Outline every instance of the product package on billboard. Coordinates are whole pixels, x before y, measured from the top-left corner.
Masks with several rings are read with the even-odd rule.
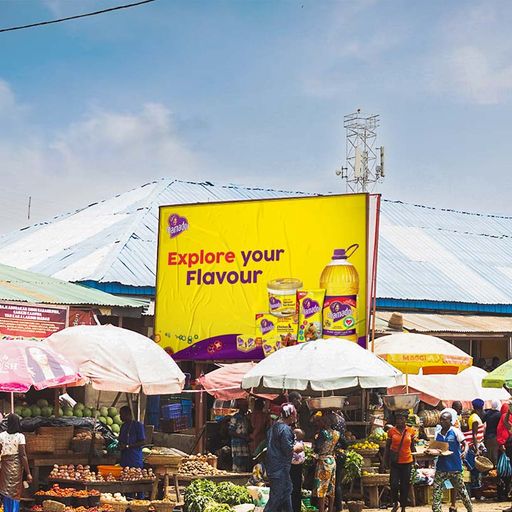
[[[297,298],[299,313],[299,319],[298,342],[304,342],[322,338],[322,315],[325,289],[309,290],[310,291],[300,290],[297,293]]]
[[[267,288],[269,299],[269,311],[274,315],[280,317],[286,317],[296,313],[297,305],[297,292],[303,285],[301,280],[294,278],[281,278],[268,281]]]
[[[357,304],[359,289],[359,276],[357,270],[348,260],[358,248],[358,244],[354,244],[345,249],[335,249],[331,260],[323,270],[320,279],[320,287],[325,289],[325,297],[323,307],[323,337],[340,337],[346,340],[357,341]]]
[[[241,352],[250,352],[257,349],[261,344],[261,338],[256,337],[254,334],[242,334],[237,337],[237,349]]]
[[[298,323],[298,317],[296,314],[286,317],[276,317],[269,313],[256,313],[256,328],[257,336],[261,336],[264,341],[262,343],[263,351],[265,356],[274,351],[280,348],[294,345],[297,343]]]

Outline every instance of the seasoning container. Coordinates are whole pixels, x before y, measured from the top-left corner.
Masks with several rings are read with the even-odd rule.
[[[297,291],[304,285],[300,279],[292,278],[278,278],[268,282],[267,288],[269,299],[269,310],[272,315],[279,317],[287,317],[296,314],[297,308]]]

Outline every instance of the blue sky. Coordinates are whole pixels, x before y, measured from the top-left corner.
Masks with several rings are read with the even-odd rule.
[[[0,34],[0,164],[3,186],[0,192],[0,233],[25,224],[27,196],[33,196],[33,220],[38,220],[103,199],[162,176],[312,191],[345,191],[345,186],[333,172],[345,161],[344,115],[357,109],[382,115],[378,143],[386,145],[387,178],[377,189],[387,198],[442,207],[512,215],[509,143],[512,91],[512,4],[507,1],[447,1],[210,0],[160,0],[145,6],[51,26]],[[0,25],[4,27],[70,15],[121,4],[122,0],[0,0]]]

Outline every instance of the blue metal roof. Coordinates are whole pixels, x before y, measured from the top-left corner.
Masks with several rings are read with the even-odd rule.
[[[107,200],[0,237],[0,262],[75,282],[80,282],[113,293],[140,295],[154,295],[159,205],[303,196],[305,193],[236,186],[161,179]],[[512,313],[512,217],[457,211],[383,200],[381,210],[381,228],[377,292],[379,307],[429,309]]]

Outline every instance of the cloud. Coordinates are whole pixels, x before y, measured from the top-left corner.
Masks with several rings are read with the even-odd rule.
[[[146,103],[139,108],[122,112],[96,108],[88,111],[79,119],[55,132],[46,133],[41,129],[36,129],[30,121],[29,109],[19,104],[8,84],[0,80],[0,134],[7,134],[0,138],[0,164],[2,171],[2,190],[0,196],[3,206],[0,216],[0,231],[4,232],[25,223],[28,195],[33,197],[33,220],[37,220],[83,206],[89,202],[102,199],[162,176],[170,176],[184,179],[202,176],[199,156],[188,148],[177,129],[172,112],[162,103]]]
[[[461,9],[447,11],[445,20],[441,20],[439,28],[435,33],[436,38],[431,53],[427,60],[430,90],[443,95],[447,93],[460,101],[483,105],[498,104],[508,102],[512,96],[512,42],[509,35],[509,27],[512,20],[512,13],[509,3],[480,2],[471,6],[466,5]]]

